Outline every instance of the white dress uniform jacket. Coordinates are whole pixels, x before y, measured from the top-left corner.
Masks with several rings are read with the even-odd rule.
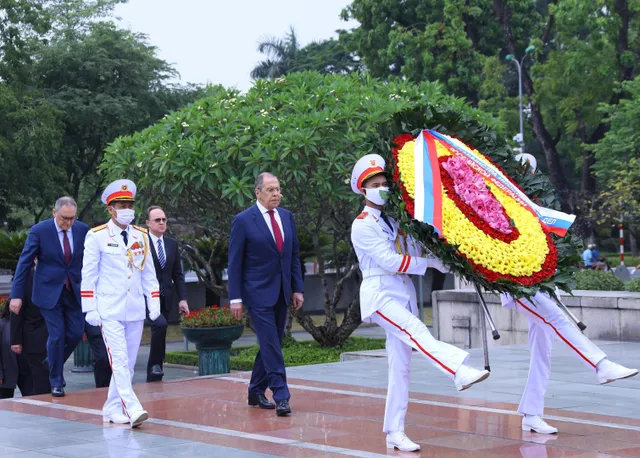
[[[361,316],[364,322],[382,306],[391,301],[396,301],[401,304],[411,303],[411,312],[417,315],[417,307],[415,297],[415,289],[407,274],[424,275],[427,268],[432,267],[441,270],[445,270],[441,261],[430,253],[426,257],[422,257],[422,249],[413,239],[400,233],[398,223],[389,216],[390,228],[382,218],[380,210],[365,206],[364,211],[353,221],[351,237],[358,258],[363,277],[361,288]]]
[[[141,321],[145,319],[145,306],[144,295],[148,298],[148,307],[150,312],[160,310],[160,298],[159,287],[151,254],[146,230],[133,225],[129,226],[128,246],[125,245],[121,234],[122,230],[111,219],[107,224],[95,228],[88,232],[86,239],[82,273],[81,291],[83,312],[97,311],[102,320],[119,321]]]

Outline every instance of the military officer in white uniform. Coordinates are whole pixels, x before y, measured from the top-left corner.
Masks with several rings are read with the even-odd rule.
[[[404,421],[408,405],[410,360],[413,348],[437,368],[453,380],[457,389],[461,391],[489,377],[489,371],[479,371],[464,364],[470,354],[456,347],[436,340],[422,321],[417,316],[417,302],[415,289],[408,274],[424,275],[429,266],[444,272],[448,271],[439,259],[429,253],[424,257],[422,248],[411,238],[401,234],[398,223],[383,213],[389,185],[384,171],[385,163],[381,155],[371,154],[361,158],[354,167],[351,180],[352,191],[364,196],[366,205],[363,211],[355,220],[352,226],[351,238],[358,258],[363,277],[360,289],[360,306],[363,321],[373,321],[386,330],[386,346],[389,366],[388,377],[388,387],[383,430],[386,434],[387,447],[407,451],[417,451],[421,448],[404,434]]]
[[[160,314],[160,293],[145,229],[131,225],[135,214],[133,209],[136,187],[131,180],[118,180],[107,186],[102,196],[102,202],[106,204],[111,218],[107,224],[95,228],[88,232],[85,242],[81,294],[83,311],[89,324],[101,327],[103,336],[113,371],[106,402],[103,408],[103,421],[126,424],[136,427],[148,418],[148,414],[141,405],[132,388],[132,379],[142,334],[145,315],[145,294],[148,302],[150,320],[155,320]]]
[[[543,420],[544,398],[550,375],[552,343],[556,337],[564,344],[591,370],[597,375],[600,384],[606,384],[621,379],[632,377],[638,374],[638,369],[630,369],[608,360],[606,354],[585,336],[577,328],[546,293],[538,292],[534,297],[525,299],[517,299],[506,293],[501,295],[502,306],[513,309],[526,316],[529,322],[530,368],[527,383],[518,410],[523,415],[522,430],[546,434],[554,434],[559,431]]]

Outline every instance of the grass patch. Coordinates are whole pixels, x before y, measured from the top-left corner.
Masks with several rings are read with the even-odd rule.
[[[384,349],[385,339],[377,338],[351,337],[340,347],[322,348],[316,341],[290,341],[283,346],[283,353],[285,365],[289,367],[295,366],[339,362],[340,354],[346,352]],[[254,360],[259,348],[257,344],[243,347],[234,347],[231,351],[231,370],[247,371],[252,369]],[[191,351],[167,352],[165,359],[166,363],[198,366],[198,355],[196,350]]]

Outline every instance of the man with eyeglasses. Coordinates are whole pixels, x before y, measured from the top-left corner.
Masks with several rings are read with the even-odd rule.
[[[36,257],[38,262],[33,281],[32,302],[39,307],[48,329],[47,356],[52,397],[61,397],[65,395],[64,388],[66,384],[63,373],[63,365],[74,350],[84,334],[84,316],[82,312],[80,289],[85,237],[89,229],[85,223],[76,220],[77,204],[72,197],[61,197],[56,201],[53,213],[53,218],[39,223],[31,228],[17,266],[12,284],[10,310],[19,315],[26,293],[25,289],[28,274]]]
[[[165,235],[167,228],[167,217],[160,206],[152,206],[147,211],[146,224],[149,229],[149,238],[156,274],[160,287],[160,293],[161,315],[154,321],[150,321],[151,329],[150,353],[147,368],[147,382],[161,381],[164,375],[163,364],[166,348],[166,340],[167,324],[174,301],[174,287],[179,300],[178,304],[179,314],[189,314],[189,308],[187,300],[185,281],[180,253],[176,239]]]
[[[229,245],[228,285],[231,311],[237,319],[241,319],[244,305],[250,315],[260,348],[255,360],[248,390],[248,405],[265,409],[276,409],[276,416],[286,416],[292,412],[289,404],[290,394],[287,384],[285,366],[281,348],[288,312],[288,305],[292,300],[295,310],[301,309],[303,302],[303,284],[296,226],[291,212],[279,207],[282,195],[278,178],[269,173],[263,172],[256,177],[255,184],[256,204],[235,216],[232,224]],[[266,399],[265,392],[267,387],[272,391],[275,404]]]

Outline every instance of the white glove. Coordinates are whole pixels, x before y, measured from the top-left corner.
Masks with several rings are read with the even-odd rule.
[[[86,314],[86,315],[85,319],[87,323],[93,326],[101,326],[102,322],[100,316],[97,311],[91,311]]]
[[[430,259],[429,262],[429,267],[435,268],[436,269],[443,273],[449,273],[450,269],[445,265],[440,260],[436,258],[437,259]]]
[[[149,318],[151,321],[155,321],[160,315],[160,311],[158,310],[150,310],[149,313]]]

